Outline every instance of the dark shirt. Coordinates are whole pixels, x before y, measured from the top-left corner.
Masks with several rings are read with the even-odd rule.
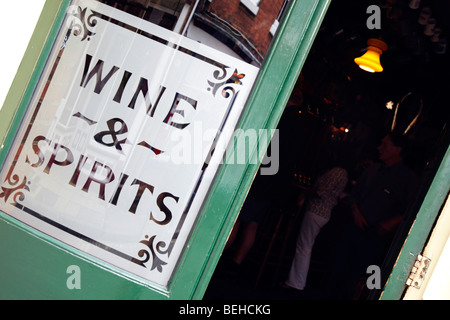
[[[355,201],[360,211],[367,221],[369,227],[373,227],[382,222],[395,216],[404,214],[408,205],[411,201],[417,186],[417,178],[413,171],[402,163],[397,164],[387,167],[381,164],[375,164],[366,169],[357,182],[352,192],[353,201]]]

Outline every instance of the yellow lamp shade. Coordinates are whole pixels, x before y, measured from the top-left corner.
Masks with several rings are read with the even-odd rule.
[[[375,72],[382,72],[383,68],[380,62],[380,56],[383,51],[387,50],[387,45],[383,41],[376,39],[369,39],[367,43],[368,45],[367,52],[360,57],[354,59],[355,63],[359,65],[360,68],[366,71],[374,73]]]

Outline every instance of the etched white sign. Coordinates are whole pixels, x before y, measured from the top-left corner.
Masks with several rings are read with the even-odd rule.
[[[222,153],[213,148],[222,139],[227,139],[220,134],[227,128],[234,128],[259,70],[253,66],[146,21],[92,0],[73,1],[69,8],[58,37],[1,172],[0,210],[49,235],[80,250],[158,285],[167,286],[184,249],[217,166],[207,162],[208,157],[222,158]]]

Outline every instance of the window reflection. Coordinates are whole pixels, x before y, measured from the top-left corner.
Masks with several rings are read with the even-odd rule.
[[[177,0],[111,0],[98,0],[101,2],[146,20],[159,25],[170,30],[174,30],[179,17],[182,11],[185,6],[190,6],[190,3],[195,1]]]
[[[231,0],[227,1],[211,0],[98,0],[101,2],[178,33],[183,34],[190,38],[257,66],[261,66],[288,5],[289,0],[253,1]]]

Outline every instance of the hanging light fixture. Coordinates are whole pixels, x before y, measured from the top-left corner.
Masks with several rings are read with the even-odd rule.
[[[359,65],[360,68],[366,71],[374,73],[375,72],[382,72],[383,68],[380,62],[380,56],[382,52],[387,50],[388,46],[385,42],[379,39],[372,38],[367,41],[368,48],[366,53],[360,57],[354,59],[355,63]]]

